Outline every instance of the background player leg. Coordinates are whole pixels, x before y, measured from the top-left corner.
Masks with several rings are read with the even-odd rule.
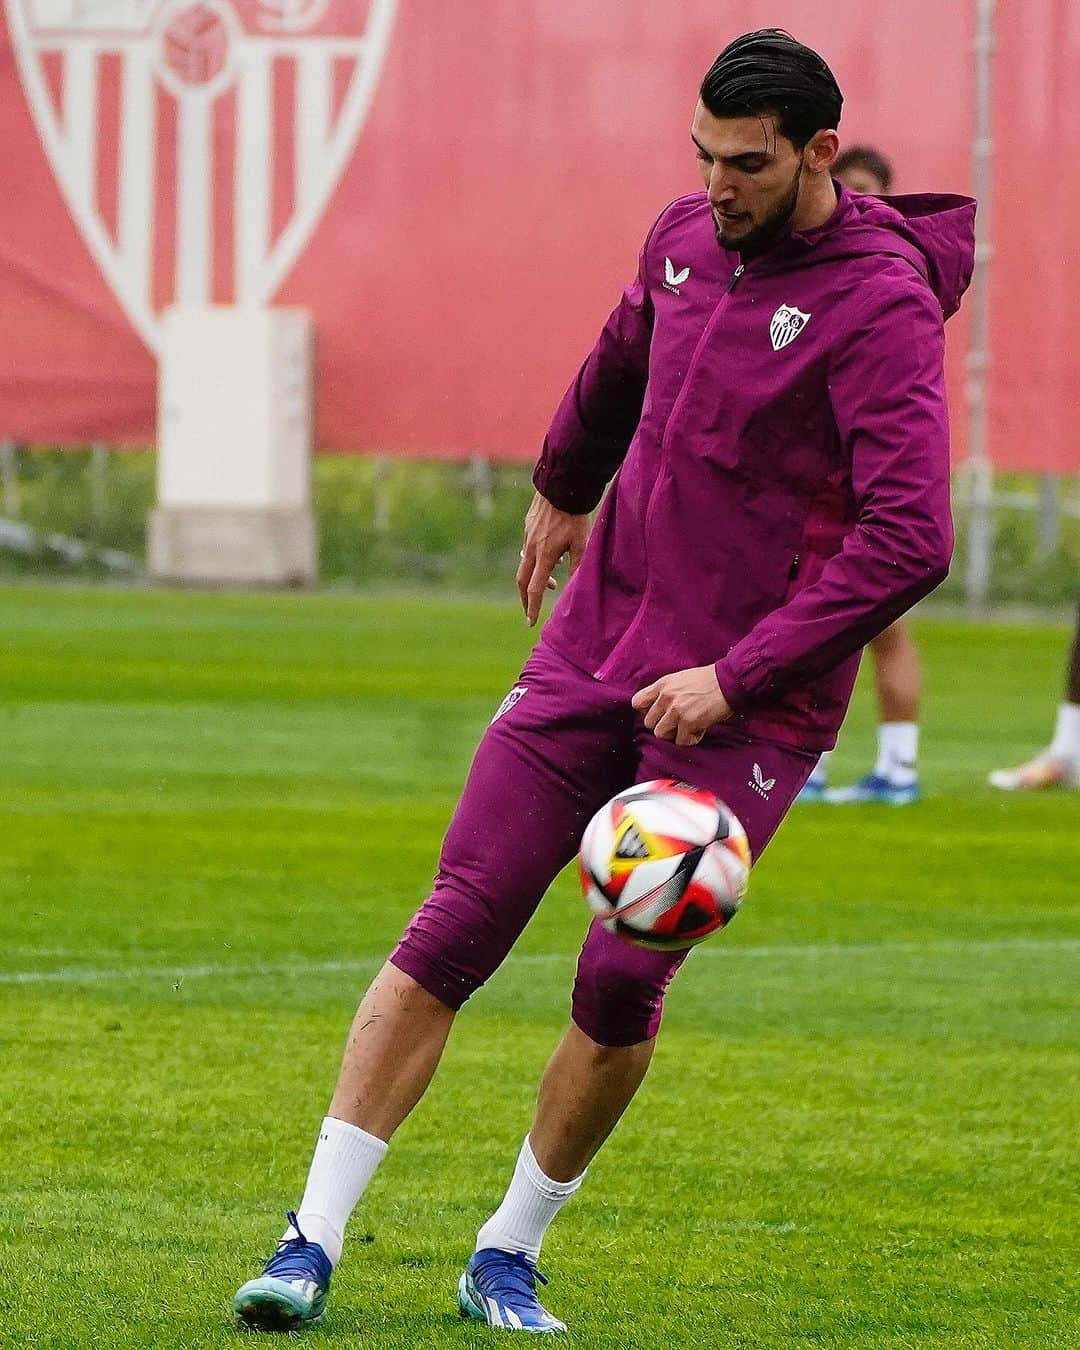
[[[879,714],[877,759],[873,770],[852,785],[828,790],[824,799],[836,805],[871,801],[901,806],[917,801],[920,794],[917,766],[919,728],[918,723],[921,699],[921,670],[918,652],[908,623],[903,619],[897,621],[870,643],[875,665],[875,682]]]
[[[1065,700],[1059,705],[1051,744],[1028,762],[1015,768],[996,770],[989,775],[990,785],[1003,790],[1032,790],[1051,787],[1067,787],[1080,788],[1080,607],[1078,607],[1077,619],[1066,667]]]

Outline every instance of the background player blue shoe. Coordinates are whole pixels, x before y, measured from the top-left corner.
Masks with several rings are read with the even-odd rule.
[[[237,1318],[251,1330],[272,1332],[291,1331],[320,1320],[324,1313],[333,1266],[321,1245],[308,1241],[300,1231],[295,1214],[289,1211],[286,1217],[299,1236],[282,1240],[265,1266],[262,1276],[244,1284],[234,1296],[233,1307]]]
[[[471,1256],[457,1288],[460,1316],[484,1322],[489,1326],[535,1334],[556,1334],[566,1331],[566,1326],[543,1308],[537,1297],[536,1282],[546,1285],[548,1281],[526,1257],[494,1249],[482,1249]]]
[[[918,802],[921,795],[918,778],[908,784],[899,784],[889,778],[871,772],[849,786],[825,790],[825,800],[831,804],[847,804],[874,803],[900,806]]]

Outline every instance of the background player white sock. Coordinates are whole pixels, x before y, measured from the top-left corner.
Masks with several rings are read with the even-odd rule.
[[[906,786],[916,781],[919,727],[915,722],[889,722],[880,724],[878,728],[878,756],[874,771],[876,775],[883,777],[900,786]]]
[[[1049,752],[1052,756],[1075,760],[1080,760],[1080,704],[1062,702],[1058,708],[1054,735]]]
[[[475,1250],[494,1248],[514,1253],[523,1253],[535,1263],[538,1259],[546,1230],[556,1214],[580,1186],[585,1174],[565,1183],[552,1180],[543,1173],[533,1154],[528,1135],[521,1149],[510,1185],[501,1205],[479,1231]]]
[[[297,1212],[297,1220],[300,1230],[307,1239],[322,1246],[332,1264],[336,1265],[341,1258],[344,1231],[351,1213],[388,1150],[387,1143],[356,1126],[332,1117],[323,1120],[313,1157],[303,1198]],[[288,1238],[295,1237],[296,1233],[290,1224],[284,1236]]]

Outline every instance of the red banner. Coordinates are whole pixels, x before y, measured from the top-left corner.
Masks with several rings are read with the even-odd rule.
[[[382,0],[0,0],[0,91],[5,127],[0,196],[0,434],[22,442],[143,444],[154,440],[155,349],[161,310],[174,300],[298,304],[313,310],[317,337],[317,446],[334,450],[531,460],[553,407],[633,268],[641,239],[660,206],[698,184],[687,131],[699,79],[718,49],[740,30],[780,22],[827,56],[846,95],[842,139],[875,142],[896,162],[899,190],[967,191],[973,123],[973,4],[834,0],[827,21],[793,0],[594,1],[588,5],[476,0],[457,6]],[[1080,441],[1071,431],[1080,361],[1069,327],[1080,284],[1067,262],[1080,225],[1080,188],[1065,170],[1080,148],[1080,10],[1061,0],[1002,0],[996,71],[992,281],[991,452],[1001,466],[1076,471]],[[962,453],[964,314],[951,327],[951,377],[957,450]]]

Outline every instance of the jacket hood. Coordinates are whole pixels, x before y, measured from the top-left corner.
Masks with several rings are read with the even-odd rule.
[[[791,233],[790,243],[811,248],[821,258],[891,254],[907,260],[929,284],[940,304],[945,320],[955,313],[970,282],[975,262],[975,225],[976,203],[973,198],[951,194],[911,194],[884,198],[854,193],[837,182],[838,206],[829,220],[815,230]]]

